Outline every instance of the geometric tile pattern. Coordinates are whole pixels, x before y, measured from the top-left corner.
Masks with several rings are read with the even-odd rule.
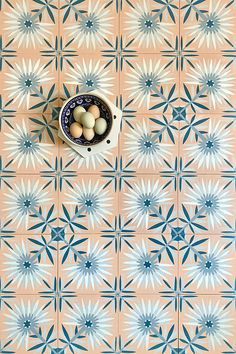
[[[1,85],[0,120],[0,353],[92,353],[182,353],[236,353],[236,225],[235,220],[236,190],[236,83],[236,4],[234,0],[2,0],[0,14],[2,29],[0,44],[0,79]],[[98,89],[123,111],[118,147],[84,160],[58,138],[58,113],[65,99],[78,92]]]

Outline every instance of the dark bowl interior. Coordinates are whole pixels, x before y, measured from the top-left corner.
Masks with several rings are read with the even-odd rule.
[[[90,146],[95,145],[99,143],[105,139],[111,131],[112,123],[112,114],[107,104],[103,100],[98,97],[91,94],[82,94],[84,95],[79,95],[73,98],[67,102],[63,109],[61,113],[61,126],[64,132],[68,139],[75,143],[79,145],[86,146]],[[71,124],[75,121],[73,117],[73,110],[78,106],[83,106],[86,110],[92,105],[97,105],[100,111],[100,116],[107,121],[107,130],[103,135],[99,135],[95,134],[94,138],[90,141],[87,141],[83,136],[83,135],[79,138],[74,138],[70,133],[69,128]]]

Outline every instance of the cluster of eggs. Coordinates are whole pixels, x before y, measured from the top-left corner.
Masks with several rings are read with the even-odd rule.
[[[107,128],[107,123],[105,119],[101,117],[100,116],[100,112],[99,108],[95,105],[91,105],[88,109],[87,112],[84,107],[80,106],[77,106],[73,111],[73,115],[75,122],[73,122],[70,126],[70,131],[71,135],[75,138],[79,138],[83,135],[86,140],[90,141],[94,138],[95,134],[101,135],[104,134]]]

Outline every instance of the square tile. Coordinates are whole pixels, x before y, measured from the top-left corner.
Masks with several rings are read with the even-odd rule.
[[[148,0],[139,0],[137,1],[125,1],[122,9],[120,18],[121,20],[120,28],[122,37],[130,44],[128,49],[141,53],[159,53],[167,48],[167,42],[170,42],[179,35],[179,1],[175,0],[167,3]]]
[[[215,295],[200,295],[197,297],[190,300],[188,305],[183,312],[180,313],[180,347],[183,353],[187,354],[192,353],[192,349],[194,348],[209,352],[218,354],[230,351],[235,347],[235,310],[234,306],[230,305],[228,299]]]
[[[68,345],[68,337],[72,343],[72,347],[78,348],[77,344],[80,345],[90,352],[96,354],[106,350],[107,348],[107,343],[111,343],[115,337],[118,337],[118,325],[117,314],[112,311],[110,307],[106,307],[106,302],[101,298],[97,296],[89,295],[85,297],[77,294],[70,302],[70,306],[62,312],[60,313],[59,322],[59,347],[65,348],[64,353],[69,353],[70,349]]]
[[[2,184],[2,188],[0,191],[0,195],[2,203],[2,208],[1,221],[2,225],[18,234],[29,234],[42,233],[46,232],[51,233],[52,228],[58,226],[58,192],[53,189],[53,186],[49,186],[45,185],[45,182],[40,175],[16,175],[10,181],[5,176],[5,183]]]
[[[231,51],[235,44],[234,36],[235,30],[236,9],[234,3],[226,0],[216,2],[209,0],[198,3],[193,6],[186,0],[181,0],[181,13],[180,17],[181,25],[180,27],[182,36],[189,42],[191,42],[189,49],[198,51],[198,53],[218,53],[222,51]]]
[[[63,69],[60,73],[60,96],[63,100],[65,98],[67,99],[71,96],[79,92],[86,92],[94,90],[98,90],[102,93],[107,96],[107,98],[114,102],[115,98],[119,93],[119,74],[112,65],[106,66],[107,60],[97,53],[92,56],[88,54],[82,54],[77,58],[72,57],[71,61],[71,65],[66,61]]]
[[[1,255],[0,260],[0,269],[1,281],[6,284],[9,282],[11,288],[14,288],[17,294],[23,294],[27,295],[40,293],[46,287],[45,282],[48,283],[53,276],[54,279],[57,275],[57,242],[53,241],[50,235],[44,235],[36,234],[29,237],[18,235],[9,235],[10,237],[1,237],[0,252]]]
[[[112,189],[110,185],[106,186],[106,181],[104,178],[97,175],[91,175],[78,175],[70,179],[70,183],[64,185],[64,189],[59,195],[59,203],[60,207],[59,210],[60,218],[59,227],[63,229],[70,230],[73,232],[77,231],[86,233],[94,233],[98,232],[106,227],[106,223],[112,220],[114,215],[117,215],[118,209],[118,196]]]
[[[13,171],[22,174],[31,174],[33,173],[38,174],[43,170],[47,169],[48,165],[52,165],[54,161],[54,157],[58,155],[57,121],[50,115],[21,114],[17,114],[14,116],[4,120],[1,129],[0,136],[1,140],[0,153],[3,160],[8,161],[9,165]]]
[[[223,293],[227,294],[227,290],[230,290],[230,284],[234,284],[234,270],[236,259],[235,250],[232,238],[226,230],[220,235],[207,235],[197,232],[194,234],[185,234],[183,238],[179,241],[180,253],[179,251],[180,264],[179,262],[180,268],[179,275],[183,283],[187,285],[184,291],[200,294],[218,294]]]
[[[118,277],[118,259],[114,249],[107,248],[107,244],[106,239],[102,238],[100,234],[79,235],[78,233],[72,234],[65,232],[65,235],[61,236],[59,243],[59,248],[60,252],[59,257],[59,276],[63,281],[64,283],[68,284],[67,289],[69,291],[74,291],[74,290],[80,294],[84,294],[99,295],[102,291],[106,292],[108,285],[106,284],[112,284],[114,279]]]
[[[21,295],[9,298],[5,304],[1,307],[0,312],[1,316],[0,333],[1,339],[4,339],[3,344],[1,341],[1,345],[6,345],[5,350],[10,351],[18,352],[23,354],[28,353],[30,349],[34,350],[35,346],[39,345],[49,351],[57,347],[57,317],[53,309],[46,307],[46,301],[39,296],[31,295]],[[45,345],[46,338],[50,341]]]
[[[173,162],[176,153],[178,157],[179,123],[173,119],[173,116],[152,115],[136,115],[134,120],[129,124],[125,124],[120,135],[120,153],[122,157],[129,165],[129,167],[137,173],[146,174],[159,174],[167,168],[166,162]]]
[[[183,159],[183,163],[188,165],[189,169],[193,170],[200,174],[220,174],[224,171],[228,171],[232,167],[234,168],[236,164],[235,155],[233,151],[235,151],[234,140],[235,132],[235,128],[231,123],[231,119],[219,114],[208,114],[207,112],[204,114],[191,114],[187,115],[185,120],[181,121],[180,136],[180,155]]]
[[[180,205],[179,211],[181,231],[190,233],[213,234],[218,234],[230,228],[230,227],[234,228],[234,218],[233,211],[235,207],[235,190],[233,185],[229,183],[228,178],[214,175],[200,175],[188,179],[188,183],[185,183],[182,190],[179,195]]]
[[[11,65],[6,65],[3,71],[0,72],[2,97],[3,105],[7,105],[7,109],[11,109],[20,113],[24,113],[31,114],[29,113],[41,114],[45,113],[56,114],[58,105],[58,91],[59,87],[58,82],[58,74],[54,67],[47,67],[47,58],[42,58],[35,53],[35,56],[24,54],[19,54],[11,60]]]
[[[130,242],[125,244],[119,257],[120,276],[122,277],[124,284],[130,284],[130,288],[137,294],[156,294],[168,291],[173,279],[178,277],[178,241],[174,239],[171,234],[163,233],[156,233],[155,235],[143,234],[136,233]]]
[[[230,102],[234,101],[236,93],[236,88],[234,83],[234,79],[236,72],[235,66],[230,58],[227,58],[220,53],[216,54],[203,54],[183,71],[180,74],[180,98],[185,107],[185,113],[195,114],[196,112],[206,114],[209,112],[212,114],[216,113],[219,114],[223,114],[232,108]]]
[[[17,54],[21,53],[27,56],[40,56],[40,51],[44,49],[45,45],[45,40],[49,42],[58,35],[59,1],[55,0],[49,3],[43,3],[45,2],[38,3],[32,0],[22,2],[18,1],[4,1],[1,10],[0,17],[3,28],[2,39],[4,44],[7,45],[6,49],[16,50]]]
[[[148,234],[156,233],[158,231],[162,232],[166,231],[170,233],[172,229],[178,226],[177,214],[177,191],[168,183],[164,177],[153,175],[145,176],[147,175],[139,175],[134,178],[130,179],[124,186],[122,191],[120,193],[120,213],[127,220],[131,220],[130,224],[140,233],[148,232]]]
[[[168,60],[160,55],[148,54],[140,54],[135,60],[132,66],[129,65],[125,66],[120,78],[121,91],[123,92],[123,97],[124,101],[132,101],[132,106],[141,114],[152,114],[161,113],[172,114],[174,107],[178,107],[180,102],[179,99],[179,70],[176,70],[175,67],[168,65]]]
[[[147,295],[139,296],[130,303],[130,307],[126,307],[120,316],[119,323],[119,329],[121,334],[121,338],[123,338],[123,343],[129,343],[129,350],[135,350],[135,352],[139,354],[143,353],[147,353],[152,350],[166,347],[166,353],[177,353],[178,345],[178,312],[173,311],[162,298],[151,295]],[[167,344],[165,343],[168,337]]]
[[[115,43],[119,34],[119,15],[114,7],[109,4],[107,0],[100,0],[95,3],[91,0],[87,1],[83,1],[70,7],[66,1],[61,1],[60,22],[60,31],[63,36],[64,43],[66,52],[70,48],[74,50],[78,54],[84,53],[87,54],[92,54],[110,50]],[[67,43],[70,43],[68,48]]]

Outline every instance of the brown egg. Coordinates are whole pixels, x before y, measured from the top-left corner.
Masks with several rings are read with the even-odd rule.
[[[70,131],[71,135],[75,138],[79,138],[82,135],[83,131],[82,127],[79,123],[75,122],[71,124],[70,127]]]
[[[93,138],[95,134],[94,131],[94,129],[83,128],[83,134],[84,138],[88,141],[91,141]]]
[[[100,112],[99,108],[95,105],[91,105],[88,110],[88,112],[90,112],[94,117],[96,119],[100,117]]]

